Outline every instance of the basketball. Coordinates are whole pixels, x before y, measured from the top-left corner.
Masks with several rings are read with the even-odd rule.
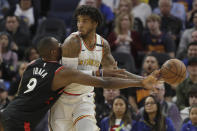
[[[169,84],[173,86],[176,86],[182,82],[186,77],[186,68],[184,64],[184,63],[177,59],[171,59],[167,61],[162,65],[161,70],[161,76],[164,81]]]

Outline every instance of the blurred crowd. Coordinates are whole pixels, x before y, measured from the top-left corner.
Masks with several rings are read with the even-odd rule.
[[[16,95],[19,83],[22,75],[29,62],[40,57],[35,46],[43,36],[52,36],[58,39],[62,43],[67,36],[72,32],[77,32],[76,21],[73,17],[74,9],[81,5],[88,5],[93,6],[99,9],[103,15],[104,20],[101,26],[97,29],[97,33],[107,39],[110,45],[112,54],[118,63],[118,67],[127,69],[130,72],[144,76],[151,74],[154,70],[159,69],[164,62],[169,59],[174,58],[180,59],[187,66],[187,78],[180,84],[176,87],[161,82],[155,85],[155,90],[151,91],[140,88],[130,88],[121,90],[101,89],[95,89],[96,96],[95,98],[97,123],[102,131],[145,131],[149,130],[154,131],[197,131],[197,0],[46,0],[0,0],[0,111],[2,111]],[[37,128],[36,131],[48,131],[47,115]]]

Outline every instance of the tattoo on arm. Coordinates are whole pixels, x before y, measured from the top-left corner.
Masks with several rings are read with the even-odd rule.
[[[108,42],[107,42],[105,39],[103,43],[104,53],[103,51],[104,55],[103,53],[103,58],[101,63],[103,68],[109,68],[107,69],[111,68],[110,69],[117,67],[116,63],[111,53],[110,47]]]
[[[66,38],[62,46],[62,56],[65,57],[69,57],[71,58],[78,57],[78,56],[80,52],[81,47],[80,42],[80,38],[78,36],[74,35],[71,35],[67,38]]]

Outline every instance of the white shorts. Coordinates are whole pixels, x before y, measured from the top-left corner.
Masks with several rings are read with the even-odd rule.
[[[95,110],[94,97],[94,93],[87,93],[77,96],[70,95],[66,94],[62,94],[58,101],[55,103],[51,109],[50,114],[49,120],[50,124],[50,127],[52,131],[75,131],[75,125],[77,122],[77,121],[81,120],[85,117],[90,117],[91,121],[93,121],[95,124],[96,127]]]

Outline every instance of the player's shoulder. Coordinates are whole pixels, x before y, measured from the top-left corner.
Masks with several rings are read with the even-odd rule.
[[[76,32],[72,33],[65,39],[65,40],[63,44],[63,46],[71,44],[73,45],[71,46],[75,45],[79,45],[80,41],[80,37],[78,33]]]
[[[97,36],[99,36],[101,40],[104,45],[108,45],[109,44],[107,40],[103,37],[101,35],[97,34]]]

